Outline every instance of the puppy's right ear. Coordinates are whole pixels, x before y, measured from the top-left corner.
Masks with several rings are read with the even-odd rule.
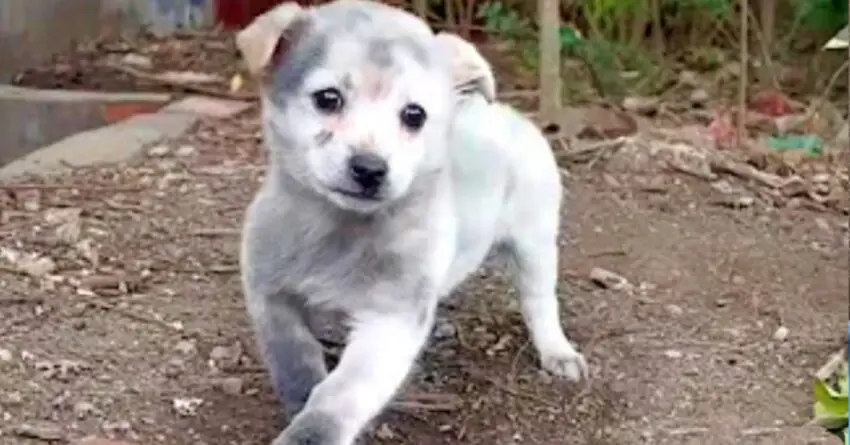
[[[255,18],[247,27],[237,33],[235,40],[238,49],[246,64],[251,75],[259,76],[269,68],[275,65],[291,46],[294,41],[303,33],[309,23],[309,12],[300,6],[295,1],[280,4]]]
[[[487,101],[492,102],[496,100],[496,82],[492,67],[472,43],[465,40],[458,35],[446,32],[440,32],[436,36],[439,45],[448,52],[451,62],[452,77],[456,91],[460,93],[471,91],[478,91]]]

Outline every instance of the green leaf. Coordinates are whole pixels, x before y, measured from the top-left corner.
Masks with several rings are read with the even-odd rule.
[[[576,29],[570,26],[561,26],[559,33],[559,38],[562,49],[571,50],[576,48],[584,42],[580,35]]]
[[[784,136],[774,137],[769,137],[767,140],[768,146],[775,151],[785,151],[796,150],[805,151],[810,156],[817,156],[823,153],[823,141],[818,135],[809,135],[789,134]]]

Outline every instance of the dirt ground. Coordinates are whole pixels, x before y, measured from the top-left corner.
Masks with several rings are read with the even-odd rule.
[[[816,206],[774,206],[752,193],[747,205],[722,205],[717,188],[691,174],[642,172],[625,153],[615,160],[594,159],[588,164],[564,163],[568,195],[563,223],[561,293],[567,330],[591,363],[591,380],[585,385],[566,384],[539,371],[516,308],[513,290],[498,270],[486,269],[459,288],[442,315],[448,322],[422,356],[401,403],[379,418],[366,443],[405,445],[472,444],[757,444],[788,445],[838,443],[819,428],[803,426],[811,416],[811,374],[837,349],[844,346],[848,305],[848,227],[846,214]],[[255,115],[250,114],[225,122],[206,122],[185,138],[152,149],[146,158],[126,165],[78,170],[64,176],[0,188],[0,445],[29,445],[76,440],[88,435],[126,440],[137,445],[265,445],[283,427],[278,405],[256,357],[239,287],[237,260],[238,232],[244,209],[259,183],[264,164]],[[186,92],[185,88],[144,75],[186,70],[209,77],[189,84],[226,95],[229,78],[240,69],[227,36],[187,35],[178,40],[98,41],[16,77],[17,84],[45,88]],[[596,285],[588,278],[593,267],[612,271],[631,283],[623,288]],[[728,179],[736,187],[753,192],[736,179]],[[136,71],[115,70],[118,61]]]
[[[590,360],[592,378],[587,385],[571,385],[539,373],[509,286],[498,271],[486,270],[463,285],[444,314],[452,325],[431,342],[408,386],[408,398],[420,400],[419,408],[409,403],[382,416],[369,436],[375,444],[817,444],[837,441],[818,428],[802,426],[810,416],[810,376],[844,341],[848,296],[847,220],[842,214],[794,208],[775,209],[760,202],[739,210],[715,205],[715,191],[703,181],[679,174],[648,178],[616,162],[568,166],[568,208],[564,217],[561,294],[567,330]],[[0,338],[0,445],[33,445],[93,435],[127,440],[135,444],[221,445],[266,444],[282,427],[278,404],[256,358],[239,287],[237,264],[238,229],[244,209],[264,170],[254,115],[205,124],[184,139],[152,150],[146,158],[130,165],[82,169],[61,177],[2,188]],[[617,273],[634,285],[634,289],[601,288],[586,278],[594,266]],[[33,252],[42,259],[21,260]]]

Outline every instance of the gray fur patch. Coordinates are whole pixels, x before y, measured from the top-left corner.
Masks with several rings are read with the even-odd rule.
[[[339,441],[340,427],[336,420],[331,416],[325,413],[313,411],[307,412],[295,418],[288,428],[273,441],[272,445],[336,445]]]

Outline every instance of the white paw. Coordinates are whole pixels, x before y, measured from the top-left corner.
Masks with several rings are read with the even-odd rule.
[[[541,352],[541,367],[548,372],[557,376],[566,378],[572,381],[579,381],[588,378],[588,367],[587,362],[583,355],[570,345],[561,349],[557,351],[553,351],[545,353]]]

